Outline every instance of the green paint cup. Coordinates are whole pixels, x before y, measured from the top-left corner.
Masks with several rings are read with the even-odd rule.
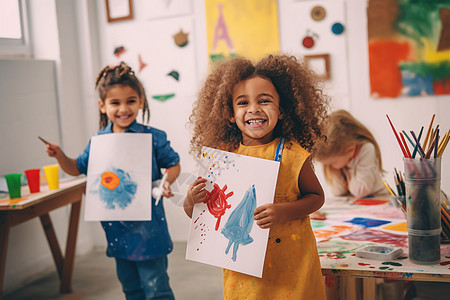
[[[16,198],[20,198],[21,196],[21,178],[22,174],[18,173],[12,173],[14,174],[9,174],[5,175],[6,183],[7,181],[8,191],[11,199]]]

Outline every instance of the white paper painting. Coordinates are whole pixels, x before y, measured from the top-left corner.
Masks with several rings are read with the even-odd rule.
[[[152,135],[143,133],[116,133],[93,136],[91,142],[87,179],[85,215],[85,221],[116,221],[139,220],[151,220],[152,201],[151,197],[152,147]]]
[[[199,176],[208,179],[207,185],[208,197],[206,203],[197,204],[194,208],[187,248],[186,258],[258,277],[262,277],[269,230],[259,228],[254,220],[253,213],[255,208],[267,203],[272,203],[274,198],[279,166],[278,162],[246,156],[204,147],[200,161],[200,167]]]

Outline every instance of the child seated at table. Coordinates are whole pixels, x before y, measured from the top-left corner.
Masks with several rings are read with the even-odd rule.
[[[338,110],[331,113],[324,121],[324,131],[327,138],[316,144],[315,159],[322,164],[326,182],[329,186],[333,196],[348,196],[361,198],[372,195],[383,195],[387,197],[388,193],[382,181],[382,163],[380,150],[377,142],[371,132],[360,122],[347,111],[343,110]],[[338,277],[330,276],[325,276],[325,280],[327,299],[338,299],[338,288],[339,282]],[[310,219],[317,219],[321,220],[326,219],[326,215],[320,211],[316,211],[310,215]]]
[[[371,132],[348,112],[344,110],[337,110],[329,115],[325,122],[325,130],[327,138],[318,144],[315,157],[323,166],[325,178],[335,196],[351,195],[358,198],[363,197],[382,194],[387,195],[387,191],[382,182],[382,172],[383,174],[381,155],[378,144]]]
[[[344,110],[338,110],[331,113],[324,122],[324,126],[326,134],[326,139],[317,144],[315,155],[316,160],[322,164],[325,179],[331,190],[332,196],[351,196],[360,198],[372,195],[389,195],[382,181],[382,163],[380,150],[377,142],[371,132],[360,122],[348,112]],[[313,219],[324,219],[325,215],[319,211],[309,216]]]

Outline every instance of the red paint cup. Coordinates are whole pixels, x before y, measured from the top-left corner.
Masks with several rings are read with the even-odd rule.
[[[30,189],[30,193],[36,193],[40,192],[40,169],[30,169],[25,171],[29,188]]]

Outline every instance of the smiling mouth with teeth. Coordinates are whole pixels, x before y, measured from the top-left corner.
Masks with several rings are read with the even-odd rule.
[[[266,120],[249,120],[245,122],[250,125],[253,124],[264,124],[262,123],[266,122]]]

